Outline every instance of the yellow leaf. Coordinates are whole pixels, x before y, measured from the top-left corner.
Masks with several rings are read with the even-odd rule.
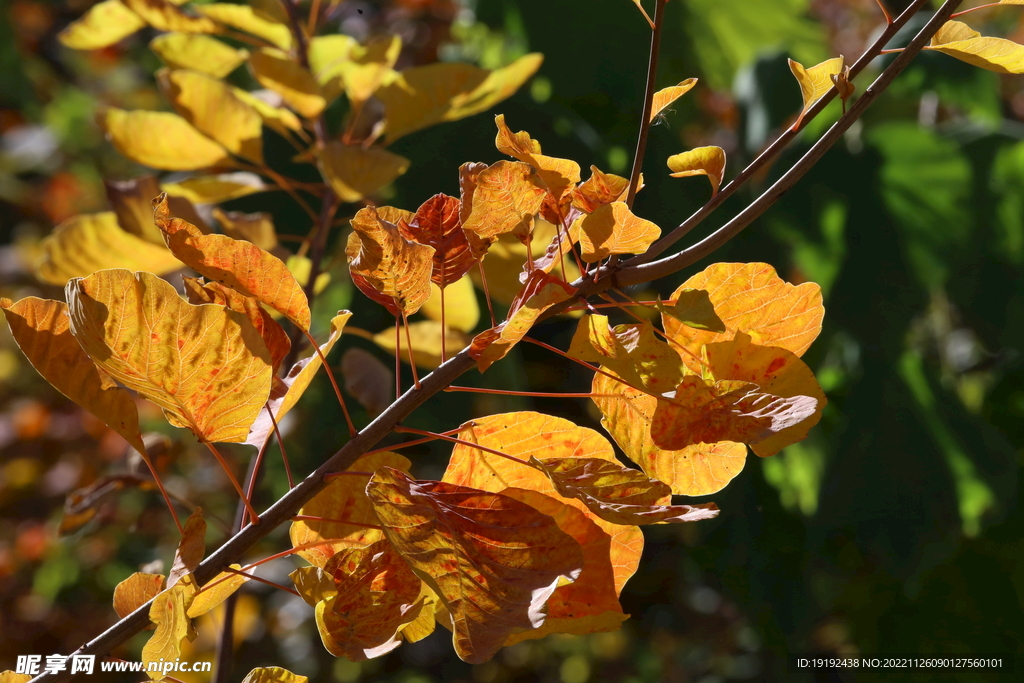
[[[111,108],[100,111],[98,121],[112,143],[121,153],[138,163],[158,169],[178,171],[197,170],[213,166],[230,166],[232,162],[228,152],[220,145],[204,135],[181,117],[171,113],[136,110],[132,111]]]
[[[396,35],[383,35],[369,40],[365,46],[357,44],[352,47],[347,59],[337,66],[337,72],[349,100],[353,107],[361,107],[378,89],[383,84],[395,78],[393,68],[401,50],[401,38]]]
[[[599,206],[618,201],[624,201],[628,193],[629,179],[617,175],[604,173],[592,164],[590,178],[582,183],[572,190],[572,203],[574,207],[585,213],[593,213]]]
[[[316,118],[326,106],[326,101],[314,77],[308,71],[288,57],[287,53],[280,50],[269,48],[261,48],[250,54],[249,63],[255,77],[263,86],[278,93],[291,108],[301,115],[309,119]]]
[[[493,299],[507,304],[512,302],[522,289],[526,274],[527,247],[517,238],[508,232],[489,245],[486,258],[482,261],[487,280],[487,289]],[[565,241],[564,231],[559,232],[555,226],[542,219],[536,219],[534,225],[531,242],[531,251],[537,268],[558,275],[568,282],[573,282],[581,276],[573,258],[569,254],[559,259],[556,249],[549,263],[543,266],[539,260],[546,255],[550,245],[561,235],[561,244]],[[475,284],[483,289],[478,269],[474,268],[469,272]]]
[[[188,69],[202,72],[217,78],[225,78],[249,57],[248,51],[232,48],[221,41],[207,35],[184,33],[165,33],[154,38],[149,45],[155,54],[169,67],[176,69]]]
[[[302,130],[302,123],[298,117],[288,109],[270,104],[254,94],[240,88],[232,87],[232,92],[238,99],[252,107],[263,119],[264,124],[287,138],[290,132],[297,132]],[[271,91],[263,91],[275,95]]]
[[[190,641],[196,636],[190,620],[187,615],[187,611],[193,600],[195,588],[190,582],[183,582],[164,591],[155,597],[149,611],[150,621],[156,624],[156,630],[142,649],[140,658],[149,677],[155,681],[161,681],[165,675],[157,665],[164,661],[173,661],[180,658],[182,643],[188,637]],[[154,664],[157,670],[150,670],[150,663]]]
[[[461,659],[474,664],[489,660],[513,632],[540,627],[545,620],[544,605],[563,580],[575,580],[581,572],[584,560],[579,543],[560,529],[552,518],[510,497],[441,482],[416,481],[401,472],[386,467],[377,470],[365,489],[387,538],[414,571],[438,595],[451,616],[454,648]]]
[[[262,119],[256,111],[233,95],[231,88],[216,78],[200,72],[181,69],[170,71],[164,69],[157,73],[157,78],[165,95],[180,115],[200,131],[222,145],[230,152],[258,163],[262,163]]]
[[[814,103],[834,87],[831,76],[843,73],[844,63],[844,56],[830,59],[809,68],[805,68],[799,63],[791,59],[788,60],[790,68],[800,87],[803,100],[803,106],[801,112],[793,126],[794,130],[798,128],[804,116]]]
[[[413,357],[417,366],[432,369],[437,368],[441,363],[441,345],[442,329],[440,323],[432,320],[409,323],[408,331],[413,351]],[[465,348],[470,342],[469,338],[454,327],[449,327],[445,339],[445,357],[450,358]],[[394,355],[396,349],[395,332],[392,327],[372,336],[372,340],[385,350]],[[398,334],[402,347],[400,357],[402,361],[408,363],[407,340],[405,327],[401,326]]]
[[[136,572],[116,585],[113,595],[113,607],[120,618],[124,618],[156,596],[164,590],[165,579],[164,575]]]
[[[256,174],[245,172],[202,176],[161,185],[160,189],[173,197],[182,198],[196,204],[220,203],[263,191],[267,188]],[[180,215],[172,204],[170,208],[176,215]],[[149,200],[150,215],[152,212],[151,196]]]
[[[513,135],[507,126],[503,114],[495,118],[498,131],[496,138],[496,147],[501,152],[533,166],[553,197],[557,200],[580,181],[580,167],[575,161],[542,155],[540,144],[531,138],[524,130]]]
[[[250,296],[277,310],[303,329],[309,329],[310,315],[307,298],[302,288],[281,260],[246,241],[233,239],[225,235],[202,235],[195,226],[180,218],[170,218],[166,195],[154,200],[154,220],[163,233],[169,249],[189,266],[207,278],[227,286],[246,296]]]
[[[579,217],[571,230],[572,234],[579,230],[579,241],[582,259],[586,262],[593,263],[600,261],[612,254],[637,254],[645,252],[661,233],[660,228],[654,223],[635,216],[624,202],[618,201],[598,206],[592,213]]]
[[[218,29],[217,25],[211,20],[205,17],[197,17],[188,14],[166,0],[122,0],[129,8],[154,28],[161,31],[195,33],[215,33]]]
[[[213,578],[196,593],[193,600],[186,613],[190,619],[197,618],[207,613],[219,605],[250,579],[244,575],[233,572],[224,571]],[[229,566],[236,570],[241,570],[241,565],[233,564]],[[188,576],[183,578],[182,582],[192,581],[194,577]]]
[[[196,4],[196,11],[220,23],[240,30],[251,35],[264,39],[282,49],[287,50],[292,47],[293,36],[289,26],[270,14],[259,9],[245,5],[228,3]]]
[[[694,78],[689,78],[679,83],[678,85],[665,88],[656,92],[653,97],[650,121],[654,121],[662,111],[695,86],[698,79]]]
[[[175,553],[173,564],[167,578],[167,588],[172,587],[197,567],[202,560],[205,553],[205,536],[207,527],[201,507],[197,507],[190,515],[185,524],[182,535]]]
[[[241,442],[268,397],[272,372],[269,353],[255,328],[244,315],[216,305],[193,306],[182,299],[170,284],[149,273],[135,273],[120,269],[100,271],[84,279],[72,279],[66,287],[72,332],[92,359],[117,381],[163,408],[167,418],[174,426],[187,427],[202,441]]]
[[[279,247],[276,231],[274,226],[272,214],[261,212],[247,214],[240,212],[225,212],[218,207],[213,210],[213,216],[220,224],[224,233],[233,239],[249,241],[264,251],[274,253]]]
[[[309,42],[308,53],[310,68],[328,102],[332,101],[344,91],[344,84],[341,73],[344,65],[349,59],[353,49],[359,44],[355,39],[349,36],[340,34],[333,34],[313,37]]]
[[[630,460],[640,465],[646,474],[669,485],[674,494],[694,496],[714,493],[725,487],[743,468],[746,457],[746,446],[740,443],[724,442],[709,444],[696,444],[677,451],[660,449],[651,438],[651,424],[657,403],[655,397],[627,386],[621,382],[598,373],[594,377],[592,390],[595,395],[593,399],[603,416],[602,424]]]
[[[445,322],[447,326],[468,333],[473,331],[479,321],[480,312],[471,278],[467,275],[448,285],[443,292],[445,307]],[[436,285],[432,283],[430,297],[424,304],[420,312],[432,320],[441,323],[441,312],[442,290]]]
[[[471,189],[463,194],[462,229],[475,234],[488,242],[505,233],[528,231],[531,227],[534,215],[539,211],[544,200],[545,192],[538,177],[527,163],[500,161],[476,173]]]
[[[655,306],[665,318],[670,318],[688,327],[715,332],[725,332],[727,328],[724,323],[718,316],[710,299],[709,293],[705,290],[680,288],[673,294],[673,299],[667,302],[658,301]]]
[[[0,683],[27,683],[34,677],[31,675],[17,673],[13,671],[8,670],[0,672]]]
[[[294,254],[286,257],[285,262],[288,269],[303,288],[307,285],[312,271],[312,261],[306,257]],[[330,282],[331,276],[330,272],[321,272],[318,275],[313,288],[314,293],[318,294],[322,292]]]
[[[960,21],[949,21],[933,36],[931,44],[925,48],[936,50],[978,67],[999,73],[1010,74],[1024,74],[1024,46],[1003,38],[984,36]],[[1004,2],[1000,4],[1024,4],[1020,2]]]
[[[391,142],[411,132],[445,121],[452,121],[485,111],[513,94],[537,71],[543,60],[542,54],[534,53],[523,56],[505,67],[489,71],[465,63],[440,63],[411,68],[401,72],[396,79],[380,88],[375,95],[384,103],[386,121],[387,140]]]
[[[166,247],[148,242],[121,229],[114,212],[104,212],[96,214],[83,214],[67,219],[40,243],[42,255],[36,265],[38,275],[43,281],[57,285],[64,285],[70,278],[86,276],[98,270],[110,268],[123,268],[165,274],[180,269],[183,265]]]
[[[108,202],[117,215],[117,223],[121,229],[154,244],[164,247],[163,237],[153,220],[152,201],[161,191],[158,179],[153,175],[147,175],[123,181],[104,181]],[[193,222],[204,232],[209,232],[208,228],[196,212],[190,201],[184,198],[175,197],[169,199],[171,210]],[[138,269],[158,272],[148,268]]]
[[[93,6],[81,17],[64,28],[57,37],[67,47],[80,50],[92,50],[105,48],[116,43],[146,26],[146,22],[134,12],[129,9],[119,0],[104,0]]]
[[[363,148],[359,145],[346,145],[337,141],[331,141],[316,155],[321,169],[339,198],[346,202],[357,202],[365,196],[374,194],[392,182],[399,176],[405,173],[409,166],[409,160],[378,147]]]
[[[366,486],[369,480],[368,476],[357,474],[337,476],[298,512],[300,516],[320,517],[333,521],[301,520],[293,521],[289,534],[293,547],[330,540],[334,541],[299,550],[298,554],[312,564],[324,568],[328,560],[343,548],[365,546],[382,538],[382,532],[377,528],[378,522],[366,493]],[[349,472],[373,472],[384,466],[408,472],[411,464],[405,457],[393,452],[381,452],[361,456],[348,468]]]
[[[308,677],[296,674],[279,667],[260,667],[252,669],[243,680],[242,683],[308,683]]]
[[[675,390],[683,374],[683,365],[676,350],[655,335],[654,328],[650,321],[639,324],[626,324],[610,327],[606,315],[587,315],[581,319],[567,353],[571,357],[594,363],[600,363],[605,369],[609,369],[635,387],[656,395]]]
[[[297,591],[305,602],[311,606],[315,607],[317,603],[337,593],[333,577],[325,572],[321,566],[311,566],[309,567],[300,567],[289,574]],[[322,564],[327,564],[325,559]]]
[[[671,177],[686,177],[698,175],[707,175],[712,185],[713,195],[717,194],[723,178],[726,161],[725,151],[715,146],[697,148],[669,157],[667,163]]]

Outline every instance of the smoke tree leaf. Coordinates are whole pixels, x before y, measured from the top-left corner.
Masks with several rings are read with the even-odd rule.
[[[578,219],[571,229],[572,235],[578,231],[581,257],[585,262],[594,263],[614,254],[637,254],[645,252],[661,234],[660,228],[652,222],[635,216],[624,201],[616,201],[595,207],[593,212]]]
[[[808,110],[823,96],[835,86],[832,77],[843,73],[845,59],[841,56],[836,58],[830,59],[808,68],[791,59],[788,60],[789,66],[800,87],[803,101],[801,112],[793,126],[794,130],[799,127]]]
[[[209,35],[185,33],[165,33],[154,38],[149,45],[151,50],[169,67],[176,69],[188,69],[206,73],[216,78],[225,78],[248,59],[249,54],[248,50],[236,49]]]
[[[723,178],[726,161],[725,151],[715,145],[697,148],[669,157],[667,163],[671,177],[686,177],[698,175],[706,175],[712,184],[712,195],[717,194]]]
[[[81,50],[95,50],[104,48],[114,44],[145,27],[146,23],[139,15],[132,11],[120,0],[103,0],[90,8],[83,16],[67,25],[58,35],[60,42],[69,48]]]
[[[272,48],[259,48],[249,56],[249,64],[257,81],[263,86],[280,94],[286,103],[299,114],[308,119],[316,118],[326,106],[326,100],[312,74],[290,58],[285,52]]]
[[[319,165],[337,195],[345,202],[357,202],[365,196],[374,194],[391,183],[408,169],[410,163],[408,159],[378,147],[364,148],[360,145],[346,145],[337,141],[330,141],[317,155]]]
[[[680,97],[685,94],[696,85],[698,79],[694,78],[689,78],[674,86],[667,87],[656,92],[653,97],[650,121],[654,121],[663,111]]]
[[[281,18],[259,8],[246,5],[229,3],[212,3],[195,5],[197,12],[220,23],[240,30],[267,41],[284,50],[291,49],[293,41],[293,36],[289,26]]]
[[[930,45],[925,48],[942,52],[960,60],[987,70],[1007,74],[1024,74],[1024,46],[1004,38],[984,36],[963,23],[955,20],[945,23],[932,38]],[[1002,4],[1024,4],[1017,2],[1003,2]]]
[[[125,156],[141,164],[158,169],[176,171],[196,170],[218,166],[230,166],[232,162],[229,154],[222,146],[202,133],[177,114],[149,111],[127,111],[115,108],[101,110],[98,116],[98,121],[112,143]]]

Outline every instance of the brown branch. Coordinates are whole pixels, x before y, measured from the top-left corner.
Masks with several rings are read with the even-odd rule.
[[[652,32],[643,109],[633,163],[631,172],[626,204],[632,208],[638,188],[640,175],[650,129],[650,124],[659,52],[664,21],[664,14],[667,0],[657,0],[654,22]]]

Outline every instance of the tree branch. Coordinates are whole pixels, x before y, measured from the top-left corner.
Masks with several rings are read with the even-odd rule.
[[[654,22],[652,32],[643,109],[627,195],[626,204],[632,208],[638,188],[639,182],[647,141],[649,135],[657,68],[664,18],[665,6],[668,0],[657,0]]]

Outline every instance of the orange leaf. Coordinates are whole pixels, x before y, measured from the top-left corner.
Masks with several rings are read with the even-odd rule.
[[[804,116],[814,103],[834,87],[832,76],[842,73],[844,68],[844,57],[840,57],[827,60],[812,67],[806,68],[799,63],[791,59],[788,60],[789,66],[800,87],[803,101],[803,106],[801,112],[793,126],[794,130],[798,128]]]
[[[165,575],[136,572],[116,585],[113,595],[113,607],[120,618],[124,618],[156,596],[164,589]]]
[[[310,313],[306,296],[301,286],[281,260],[246,241],[233,239],[224,235],[202,235],[195,226],[179,218],[170,218],[166,194],[154,199],[154,220],[163,233],[168,248],[183,262],[209,279],[229,287],[246,296],[253,297],[280,312],[301,328],[308,330],[310,323]]]
[[[125,438],[136,451],[145,454],[145,447],[140,434],[138,412],[131,394],[118,386],[108,374],[94,364],[71,332],[67,306],[61,302],[30,297],[12,304],[8,299],[0,300],[0,305],[15,340],[29,361],[42,377],[68,398],[103,421],[106,425]]]
[[[573,297],[575,290],[560,279],[540,270],[535,270],[528,278],[516,300],[512,302],[506,321],[497,326],[478,334],[473,340],[470,349],[470,355],[475,359],[481,372],[485,371],[494,362],[506,356],[513,346],[523,339],[543,312],[552,306]]]
[[[533,217],[540,209],[545,193],[533,171],[527,163],[501,161],[482,169],[469,167],[461,174],[463,208],[462,215],[463,229],[476,235],[486,241],[490,241],[502,234],[512,232],[523,233],[529,230]]]
[[[686,177],[698,175],[705,175],[709,178],[713,190],[712,195],[717,194],[723,178],[726,161],[725,151],[715,145],[697,148],[669,157],[667,163],[671,177]]]
[[[654,121],[662,111],[695,86],[698,79],[694,78],[689,78],[674,86],[667,87],[656,92],[653,97],[650,121]]]
[[[651,427],[652,438],[659,447],[673,450],[699,443],[712,443],[722,441],[756,444],[806,420],[817,412],[818,400],[812,397],[799,395],[785,398],[762,392],[756,384],[735,380],[721,380],[711,383],[691,374],[683,378],[675,392],[658,401]]]
[[[645,252],[649,247],[661,234],[661,230],[656,224],[636,216],[631,212],[625,202],[615,202],[599,206],[591,214],[579,217],[571,229],[574,233],[578,230],[582,259],[589,263],[597,262],[612,254],[635,254]]]
[[[637,388],[644,389],[653,394],[662,394],[675,389],[682,377],[683,366],[678,353],[655,335],[653,326],[648,320],[641,324],[627,324],[609,327],[608,318],[602,315],[588,315],[581,319],[567,353],[571,357],[594,363],[599,363]]]
[[[368,477],[354,474],[338,476],[300,510],[298,515],[320,517],[332,520],[344,520],[353,524],[330,521],[298,520],[293,522],[290,529],[290,537],[293,547],[328,539],[346,539],[333,543],[327,543],[298,551],[299,555],[315,566],[324,567],[330,558],[345,547],[364,546],[377,541],[381,538],[381,531],[375,528],[378,522],[366,492]],[[382,452],[362,456],[347,469],[352,472],[373,472],[383,467],[407,471],[412,464],[405,457],[391,452]]]
[[[592,213],[600,206],[618,201],[624,201],[628,191],[629,179],[617,175],[604,173],[592,164],[591,168],[591,176],[572,190],[572,205],[584,213]]]
[[[513,134],[507,126],[503,114],[495,118],[498,131],[496,138],[496,147],[501,152],[533,166],[553,197],[559,199],[571,188],[580,182],[580,167],[575,161],[542,155],[540,145],[537,141],[530,138],[528,133],[524,131]]]
[[[578,542],[560,530],[552,518],[510,497],[441,482],[416,481],[395,469],[379,468],[367,486],[367,494],[390,542],[417,574],[440,597],[451,616],[454,646],[459,657],[472,664],[490,660],[513,632],[540,627],[545,620],[544,606],[562,580],[575,580],[582,570],[583,556]]]
[[[189,428],[202,441],[244,442],[248,429],[267,399],[272,375],[269,351],[246,316],[217,305],[194,306],[184,301],[170,284],[149,273],[134,273],[124,270],[102,270],[86,278],[70,280],[66,289],[72,331],[86,353],[114,379],[162,407],[168,420],[175,426]]]
[[[377,209],[371,206],[360,210],[351,221],[353,232],[349,235],[346,252],[353,281],[363,293],[385,306],[396,317],[403,313],[410,315],[416,312],[429,297],[434,248],[405,239],[396,225],[383,217]]]
[[[205,553],[205,541],[206,525],[201,507],[197,507],[186,521],[179,544],[176,550],[173,563],[167,579],[167,588],[172,587],[197,567],[202,560]]]
[[[244,314],[248,318],[262,338],[270,353],[272,366],[275,372],[290,350],[291,342],[287,334],[266,310],[262,308],[255,298],[242,295],[235,290],[216,283],[203,283],[199,278],[181,277],[186,296],[191,304],[216,304]]]
[[[579,500],[564,498],[558,494],[549,478],[526,463],[532,456],[542,461],[553,458],[597,458],[616,463],[615,454],[609,441],[594,430],[578,426],[565,419],[528,411],[522,411],[478,418],[464,424],[459,434],[460,439],[503,452],[522,463],[462,444],[454,447],[443,481],[498,493],[510,487],[535,491],[580,511],[612,538],[610,553],[605,559],[614,567],[614,583],[617,594],[637,569],[643,547],[643,535],[638,527],[613,524],[598,517]]]
[[[717,380],[736,380],[756,383],[764,392],[785,398],[810,397],[817,401],[817,407],[813,415],[752,446],[755,453],[763,457],[773,455],[783,448],[805,438],[808,432],[819,420],[827,401],[810,368],[793,353],[782,348],[753,344],[749,335],[737,333],[734,340],[709,344],[705,347],[710,371]]]
[[[434,248],[433,263],[431,279],[438,287],[444,288],[460,279],[475,264],[476,260],[461,224],[460,215],[461,202],[456,198],[441,194],[437,194],[429,199],[420,206],[412,220],[407,223],[401,222],[398,225],[400,232],[408,239]]]
[[[722,333],[686,328],[670,317],[663,316],[664,331],[699,358],[703,345],[732,339],[738,331],[750,334],[757,344],[782,347],[801,357],[819,333],[824,312],[820,288],[816,283],[806,283],[796,286],[786,283],[778,277],[773,267],[764,263],[716,263],[690,278],[677,289],[671,299],[677,299],[687,289],[706,290],[716,313],[728,329]],[[685,354],[683,361],[696,372],[700,371],[699,365]]]
[[[581,500],[593,513],[605,520],[616,524],[629,525],[699,521],[717,516],[719,508],[713,503],[675,506],[661,504],[670,498],[671,491],[668,485],[648,477],[638,471],[623,467],[619,463],[597,458],[550,458],[543,461],[531,456],[530,463],[545,473],[562,496]]]
[[[603,415],[602,424],[626,455],[643,469],[646,474],[669,485],[674,494],[696,496],[718,492],[743,469],[746,457],[746,445],[727,441],[709,444],[700,443],[678,450],[666,450],[657,446],[651,437],[651,426],[658,399],[601,374],[595,374],[592,386],[593,400]]]
[[[330,558],[324,568],[324,573],[333,578],[335,593],[316,604],[316,623],[325,647],[333,656],[343,656],[352,661],[362,661],[389,653],[401,644],[400,630],[418,617],[425,604],[420,595],[421,582],[403,558],[385,538],[365,547],[343,549]]]

